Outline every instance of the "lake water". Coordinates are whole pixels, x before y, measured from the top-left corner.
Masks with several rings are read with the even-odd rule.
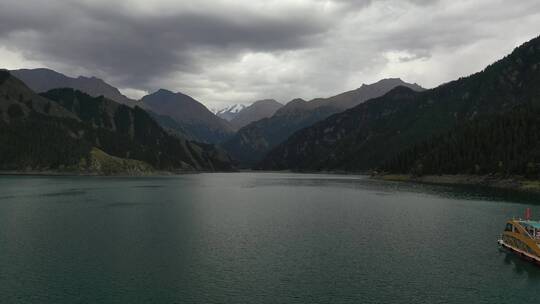
[[[199,174],[169,177],[40,177],[0,176],[0,303],[521,303],[537,303],[540,299],[540,268],[500,250],[496,242],[507,218],[522,214],[527,206],[540,216],[540,200],[537,196],[469,187],[449,187],[374,181],[365,177],[261,173],[236,173],[232,174]]]

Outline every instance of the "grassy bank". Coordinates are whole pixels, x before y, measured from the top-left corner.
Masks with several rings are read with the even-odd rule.
[[[526,179],[521,176],[502,177],[489,175],[487,176],[465,175],[433,175],[417,176],[402,174],[379,174],[373,176],[373,178],[383,180],[391,181],[410,182],[435,184],[448,185],[478,185],[504,189],[510,189],[522,191],[540,192],[540,180],[534,180]]]

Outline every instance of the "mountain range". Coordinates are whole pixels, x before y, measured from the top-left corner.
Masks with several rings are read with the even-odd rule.
[[[235,117],[230,120],[230,124],[232,125],[235,130],[237,130],[251,123],[274,115],[276,111],[280,109],[283,105],[272,99],[267,99],[263,100],[259,100],[244,108],[235,115]]]
[[[35,92],[45,92],[52,89],[63,88],[70,88],[78,90],[94,97],[103,96],[115,101],[132,107],[136,105],[143,107],[152,112],[153,117],[167,130],[176,135],[201,142],[212,143],[218,142],[230,137],[233,128],[227,122],[215,117],[204,105],[187,95],[180,93],[173,94],[172,92],[163,89],[144,97],[139,101],[131,99],[122,94],[118,89],[98,78],[82,76],[74,78],[49,69],[38,68],[36,69],[22,69],[9,71],[16,77],[20,79]],[[169,114],[173,98],[177,104]]]
[[[407,83],[397,78],[384,79],[335,96],[310,100],[295,99],[284,105],[270,99],[257,101],[248,106],[234,105],[213,113],[197,100],[183,93],[161,89],[135,102],[122,95],[119,90],[94,77],[73,78],[45,69],[0,71],[0,170],[42,171],[47,170],[105,174],[123,172],[133,173],[160,170],[174,171],[233,170],[234,166],[267,170],[364,172],[370,171],[414,174],[489,174],[518,175],[540,178],[540,119],[540,50],[540,36],[515,49],[512,53],[475,74],[426,90],[416,84]],[[24,77],[37,94],[14,74]]]
[[[267,153],[297,131],[313,124],[345,109],[362,103],[369,99],[383,95],[397,86],[405,86],[418,91],[424,90],[419,85],[407,83],[399,79],[385,79],[369,85],[364,84],[360,88],[327,98],[319,98],[309,101],[301,99],[295,99],[278,109],[275,114],[270,117],[253,122],[242,128],[230,139],[222,144],[234,160],[242,167],[251,167],[264,158]]]
[[[7,71],[0,71],[0,170],[88,172],[95,174],[126,174],[148,172],[155,170],[179,171],[208,170],[232,170],[229,160],[224,153],[210,145],[196,143],[170,135],[155,122],[148,113],[139,107],[129,107],[104,97],[93,97],[85,93],[72,89],[54,89],[38,95]]]
[[[251,123],[252,122],[260,120],[264,118],[270,117],[279,109],[284,105],[272,99],[265,99],[256,101],[249,105],[237,104],[230,105],[220,110],[215,110],[214,113],[218,116],[228,121],[234,129],[235,131]]]
[[[259,168],[273,170],[288,169],[304,171],[363,171],[380,168],[395,171],[411,170],[427,159],[427,155],[439,155],[438,159],[454,159],[446,155],[453,151],[464,156],[471,147],[464,145],[458,151],[441,149],[442,145],[434,144],[433,138],[449,132],[459,137],[454,140],[463,140],[468,132],[456,131],[469,123],[478,123],[488,120],[497,115],[505,115],[526,104],[534,108],[540,104],[540,38],[536,38],[517,48],[509,55],[478,73],[442,85],[436,88],[419,92],[400,86],[381,97],[372,99],[353,108],[331,116],[309,127],[297,132],[268,154],[266,158],[259,164]],[[512,151],[518,147],[509,140],[502,154],[508,153],[507,160],[526,151]],[[491,150],[496,148],[497,140],[486,141],[486,146],[482,148],[486,159]],[[478,134],[478,139],[497,133],[489,133],[487,128],[479,128],[487,133]],[[420,151],[422,145],[431,146],[433,150],[425,148],[421,154],[410,153],[406,151]],[[400,160],[395,160],[402,153],[410,155]],[[510,127],[507,131],[517,135]]]
[[[136,100],[131,99],[122,94],[117,88],[96,77],[90,77],[80,76],[76,78],[70,77],[52,70],[43,68],[39,68],[35,69],[20,69],[10,71],[12,75],[23,81],[27,86],[35,92],[39,93],[58,88],[72,88],[86,93],[93,97],[104,96],[117,102],[120,103],[133,106],[137,103]]]
[[[231,136],[234,131],[231,125],[225,120],[216,116],[201,103],[189,96],[179,92],[175,93],[166,89],[161,89],[153,93],[145,96],[141,100],[143,107],[162,117],[156,117],[163,125],[162,116],[167,116],[173,119],[177,123],[178,129],[171,125],[166,126],[181,132],[187,133],[192,138],[199,141],[209,143],[217,143],[222,141]]]

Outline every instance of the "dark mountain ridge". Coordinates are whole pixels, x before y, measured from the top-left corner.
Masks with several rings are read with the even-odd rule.
[[[363,85],[358,89],[350,91],[328,98],[320,98],[309,101],[301,99],[295,99],[283,106],[272,116],[252,123],[242,128],[229,140],[222,145],[235,160],[245,167],[251,167],[261,160],[272,149],[284,141],[295,132],[311,125],[328,117],[333,114],[341,112],[347,107],[362,103],[371,98],[380,96],[399,85],[410,87],[417,90],[423,89],[415,84],[411,84],[395,79],[385,79],[370,85]]]
[[[12,76],[6,71],[0,71],[0,170],[9,170],[41,171],[45,170],[99,173],[126,173],[126,169],[132,171],[157,169],[164,170],[230,170],[231,166],[226,155],[209,145],[199,144],[174,137],[165,132],[144,110],[138,107],[132,108],[117,103],[104,97],[92,97],[84,93],[70,89],[57,89],[38,95],[33,92],[21,81]],[[106,164],[113,164],[120,167],[112,168]]]
[[[188,134],[198,141],[210,143],[216,143],[225,140],[233,134],[233,129],[227,121],[216,116],[201,103],[189,96],[179,92],[175,93],[164,89],[161,89],[151,94],[146,96],[141,99],[144,108],[162,116],[168,116],[174,120],[181,129],[180,131]],[[170,124],[166,127],[175,127]]]
[[[69,118],[75,120],[79,119],[72,113],[59,106],[53,102],[36,94],[31,90],[21,81],[13,76],[7,70],[0,70],[0,118],[4,121],[10,121],[17,118],[24,118],[29,116],[31,111],[38,114],[61,118]]]
[[[415,91],[421,92],[425,89],[415,83],[407,83],[398,78],[385,78],[387,79],[382,79],[372,84],[363,84],[357,89],[349,91],[327,98],[317,98],[310,101],[306,101],[302,99],[295,99],[285,105],[277,114],[284,114],[290,112],[295,112],[315,109],[321,107],[335,108],[339,112],[356,106],[370,99],[382,96],[387,93],[392,89],[399,86],[403,86],[408,87]]]
[[[417,92],[403,87],[397,88],[382,97],[373,99],[343,112],[332,116],[310,127],[296,133],[269,154],[259,167],[265,169],[286,169],[315,171],[326,170],[364,171],[378,167],[394,158],[398,153],[404,151],[436,134],[440,134],[481,116],[488,116],[509,111],[519,104],[530,103],[534,105],[540,102],[540,55],[540,39],[536,38],[517,48],[509,55],[478,73],[442,85],[436,88],[421,92]]]
[[[241,110],[230,120],[230,124],[237,130],[251,123],[274,115],[276,111],[280,109],[283,105],[272,99],[267,99],[263,100],[259,100]]]
[[[411,174],[416,176],[446,174],[458,174],[497,175],[501,177],[519,175],[537,179],[540,175],[540,106],[532,104],[518,105],[510,111],[485,117],[479,117],[445,133],[438,134],[402,152],[379,168],[380,172]]]
[[[32,90],[39,93],[48,91],[52,89],[61,88],[72,88],[81,91],[94,97],[104,96],[117,102],[120,103],[133,106],[137,104],[137,101],[129,98],[124,95],[115,87],[96,77],[90,77],[80,76],[76,78],[70,77],[52,70],[43,68],[38,68],[36,69],[22,69],[10,71],[12,75],[20,79]]]
[[[124,95],[116,88],[98,78],[81,76],[74,78],[52,70],[43,68],[35,69],[21,69],[11,71],[12,75],[16,76],[28,85],[34,92],[44,92],[59,88],[71,88],[85,93],[93,97],[103,96],[120,103],[132,106],[137,105],[152,111],[156,120],[173,135],[187,135],[192,139],[201,142],[214,143],[222,141],[233,133],[233,128],[229,123],[217,117],[196,100],[182,93],[173,93],[163,89],[144,97],[141,101],[132,100]]]

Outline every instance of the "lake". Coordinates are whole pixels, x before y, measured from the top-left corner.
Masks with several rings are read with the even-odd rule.
[[[496,241],[509,217],[522,215],[527,207],[540,217],[540,198],[536,195],[486,189],[479,187],[453,187],[376,181],[360,176],[259,173],[225,173],[221,174],[197,174],[163,177],[56,177],[0,176],[0,303],[470,303],[536,303],[540,295],[540,268],[499,249]]]

